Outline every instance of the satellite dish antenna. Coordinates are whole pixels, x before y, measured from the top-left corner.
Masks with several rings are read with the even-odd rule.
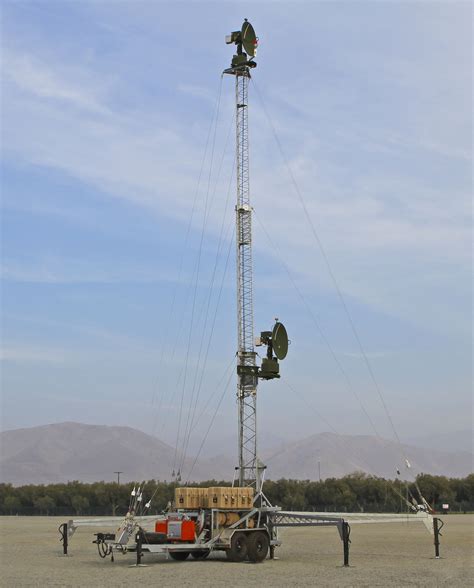
[[[257,52],[258,40],[256,36],[255,31],[253,27],[247,19],[244,20],[241,31],[241,40],[243,47],[245,51],[249,57],[255,57]]]
[[[282,360],[286,357],[288,350],[288,346],[289,342],[287,333],[286,329],[282,323],[276,322],[273,329],[272,334],[272,341],[273,351],[278,360]]]
[[[236,53],[233,57],[230,68],[223,71],[226,73],[238,76],[244,74],[249,76],[249,68],[253,68],[257,65],[254,59],[257,51],[258,41],[253,27],[246,18],[240,31],[233,31],[230,35],[226,35],[225,40],[226,44],[236,44]]]

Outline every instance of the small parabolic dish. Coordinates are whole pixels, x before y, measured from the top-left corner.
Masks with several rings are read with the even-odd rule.
[[[243,25],[242,24],[241,37],[242,43],[245,51],[249,57],[255,57],[258,43],[256,35],[253,27],[246,19]]]
[[[272,334],[272,343],[273,351],[278,360],[282,360],[286,357],[288,350],[288,337],[286,329],[282,323],[276,322]]]

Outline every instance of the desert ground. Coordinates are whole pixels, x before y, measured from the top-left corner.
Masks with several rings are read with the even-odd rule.
[[[441,560],[434,559],[433,539],[422,524],[398,524],[353,525],[351,536],[350,568],[342,567],[342,544],[335,528],[313,528],[283,529],[281,535],[284,544],[276,551],[277,559],[259,564],[228,562],[222,553],[211,554],[209,560],[177,562],[165,559],[161,556],[146,554],[143,559],[144,567],[130,567],[135,561],[135,554],[116,556],[115,562],[98,558],[96,547],[91,541],[97,529],[78,528],[70,543],[70,555],[63,556],[57,528],[64,518],[46,517],[1,517],[0,522],[1,568],[0,585],[7,587],[39,586],[48,588],[55,586],[115,587],[136,585],[149,586],[203,587],[214,586],[276,587],[319,586],[385,586],[436,586],[465,587],[474,586],[474,515],[444,515],[445,525],[441,542]]]

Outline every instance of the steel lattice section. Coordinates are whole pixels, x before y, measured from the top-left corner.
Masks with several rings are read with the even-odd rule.
[[[236,126],[237,182],[236,227],[238,319],[238,366],[256,367],[256,355],[254,351],[253,316],[252,263],[252,214],[250,205],[249,182],[248,110],[248,71],[244,70],[235,73]],[[257,380],[256,375],[240,374],[238,379],[239,429],[239,485],[256,484],[257,476],[256,417],[256,396]]]
[[[271,517],[273,525],[277,527],[294,526],[340,526],[344,522],[343,518],[310,513],[297,513],[289,511],[279,511],[281,512],[272,513]]]

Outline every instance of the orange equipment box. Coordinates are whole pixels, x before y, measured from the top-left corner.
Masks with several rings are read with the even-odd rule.
[[[167,535],[168,525],[168,521],[166,520],[157,520],[155,524],[155,532],[158,533],[162,533]]]
[[[179,541],[195,541],[195,523],[191,520],[176,521],[162,520],[158,520],[155,524],[155,532],[166,534],[170,542]]]
[[[181,526],[181,540],[184,541],[194,541],[195,539],[195,525],[194,521],[189,520],[191,521],[182,521]]]

